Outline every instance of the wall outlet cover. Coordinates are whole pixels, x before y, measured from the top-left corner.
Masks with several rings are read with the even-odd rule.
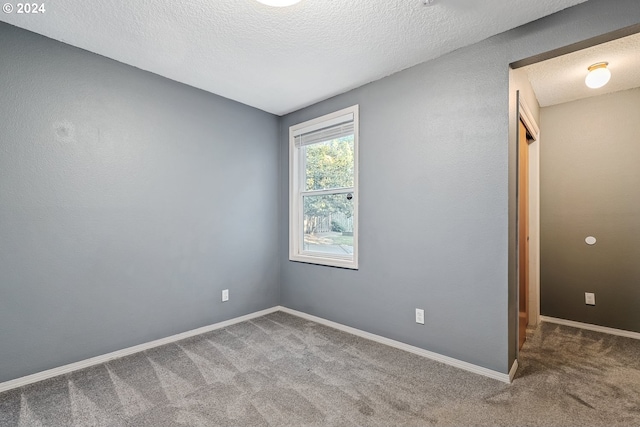
[[[229,300],[229,291],[230,290],[226,289],[222,291],[222,302],[225,302]]]
[[[425,310],[416,308],[415,315],[416,313],[416,323],[420,324],[424,324],[424,311]]]
[[[595,306],[595,294],[593,293],[585,293],[585,304]]]

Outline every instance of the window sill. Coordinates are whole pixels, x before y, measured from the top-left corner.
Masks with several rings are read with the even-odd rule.
[[[308,255],[300,254],[296,255],[290,254],[289,259],[291,261],[332,267],[336,267],[355,270],[358,270],[358,265],[355,260],[351,260],[317,255]]]

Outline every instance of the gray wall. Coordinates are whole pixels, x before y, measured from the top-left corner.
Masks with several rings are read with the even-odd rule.
[[[281,218],[282,302],[285,306],[505,373],[515,358],[516,303],[515,210],[515,90],[509,90],[508,63],[639,22],[640,2],[634,0],[616,1],[615,9],[607,0],[594,0],[412,68],[283,117],[281,132],[281,172],[282,212],[288,209],[288,126],[352,105],[360,104],[360,270],[352,271],[287,261],[288,226],[286,213]],[[425,326],[414,323],[414,308],[425,308]]]
[[[542,140],[541,149],[541,229],[542,233],[541,296],[541,310],[544,315],[633,331],[640,332],[640,262],[640,168],[637,163],[640,158],[640,88],[543,108],[541,115]],[[584,292],[596,292],[596,306],[585,306]],[[597,244],[591,247],[583,241],[589,234],[597,238]]]
[[[4,24],[0,23],[0,272],[0,382],[278,305],[279,299],[278,230],[278,120],[275,116]],[[219,293],[229,287],[232,300],[222,305]]]

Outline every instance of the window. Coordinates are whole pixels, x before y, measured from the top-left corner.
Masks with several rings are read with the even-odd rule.
[[[358,105],[290,127],[290,260],[332,266],[357,269],[358,213]]]

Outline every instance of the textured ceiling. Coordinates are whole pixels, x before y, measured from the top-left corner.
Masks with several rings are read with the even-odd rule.
[[[524,67],[541,107],[544,107],[599,95],[640,87],[640,33],[602,44]],[[612,76],[608,84],[598,89],[589,89],[584,82],[588,67],[596,62],[609,62],[609,66]]]
[[[424,6],[424,0],[305,0],[290,8],[272,8],[251,0],[100,0],[56,0],[45,3],[46,13],[37,15],[1,14],[0,19],[12,24],[198,88],[280,115],[290,112],[515,27],[579,3],[586,0],[436,0],[432,6]]]

